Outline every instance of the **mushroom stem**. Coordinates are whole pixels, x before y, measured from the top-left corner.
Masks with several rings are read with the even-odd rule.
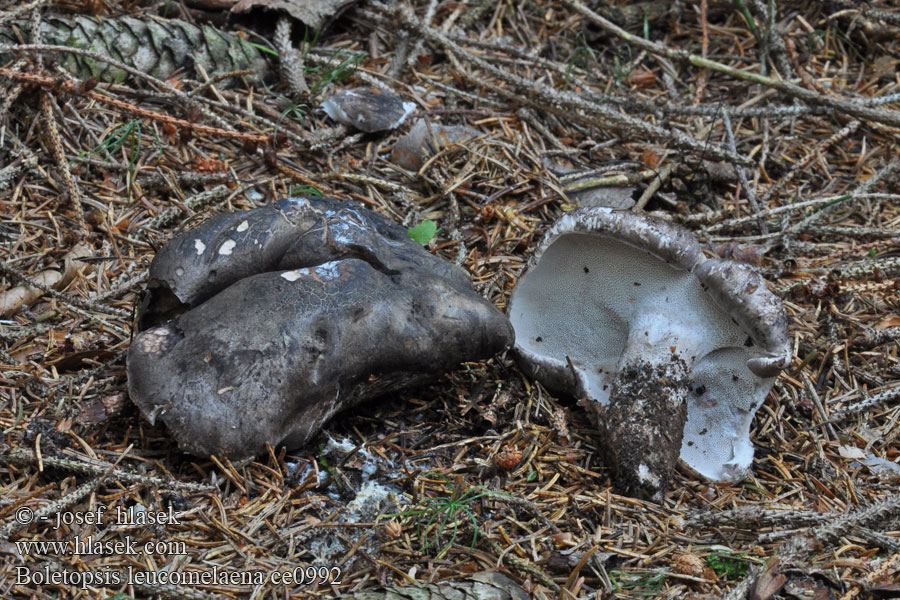
[[[614,467],[617,486],[630,494],[661,501],[670,483],[675,464],[679,457],[687,414],[690,374],[700,350],[689,323],[673,323],[672,315],[657,311],[645,311],[632,325],[612,383],[608,404],[604,407],[601,422],[605,430],[604,449]]]
[[[516,357],[525,372],[553,390],[576,394],[595,420],[620,489],[662,500],[678,458],[705,478],[734,481],[745,476],[754,456],[749,434],[753,416],[764,401],[778,373],[792,363],[792,347],[783,303],[768,287],[761,275],[750,266],[706,257],[691,232],[665,221],[627,211],[589,208],[568,212],[548,230],[510,296],[508,311],[516,336]]]

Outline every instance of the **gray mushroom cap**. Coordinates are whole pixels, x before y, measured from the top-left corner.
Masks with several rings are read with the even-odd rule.
[[[779,370],[790,364],[791,354],[783,306],[758,273],[749,266],[705,257],[691,233],[682,227],[644,215],[601,208],[587,208],[568,213],[553,225],[535,252],[509,299],[508,314],[516,333],[516,352],[523,370],[553,388],[585,399],[603,435],[602,444],[620,487],[632,493],[659,499],[667,488],[678,456],[702,475],[717,480],[739,479],[751,464],[753,452],[748,433],[753,415],[763,402]]]
[[[266,444],[297,446],[309,440],[334,414],[366,399],[421,382],[461,362],[489,357],[512,343],[513,334],[506,317],[473,291],[465,271],[432,255],[408,238],[405,229],[366,209],[331,199],[293,198],[253,210],[216,217],[175,238],[157,254],[150,268],[152,290],[141,320],[147,328],[136,336],[128,353],[128,384],[131,397],[149,420],[162,419],[183,450],[199,455],[215,454],[239,460],[259,453]]]
[[[415,110],[416,106],[413,102],[405,102],[392,94],[373,88],[355,88],[341,91],[324,101],[321,106],[328,116],[341,123],[367,133],[390,130],[394,129],[404,122],[407,116]]]

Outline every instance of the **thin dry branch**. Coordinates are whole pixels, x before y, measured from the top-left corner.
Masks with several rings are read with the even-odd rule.
[[[467,62],[511,85],[520,92],[513,92],[501,86],[492,85],[470,73],[467,68],[461,68],[462,73],[478,85],[517,102],[554,113],[569,119],[589,124],[610,126],[644,136],[649,139],[672,144],[681,149],[742,165],[754,164],[748,158],[717,146],[696,140],[676,130],[667,130],[619,112],[610,107],[590,101],[574,93],[555,89],[496,67],[458,44],[442,33],[427,26],[407,8],[401,7],[396,11],[379,3],[373,3],[376,10],[388,17],[398,15],[405,26],[440,44],[452,53],[465,58]]]
[[[58,167],[63,176],[64,183],[69,194],[69,198],[75,213],[79,237],[82,237],[88,233],[88,227],[85,219],[82,194],[77,183],[72,175],[59,132],[54,109],[55,102],[50,93],[45,91],[41,95],[41,110],[47,130],[49,142]]]
[[[578,12],[605,31],[649,52],[674,60],[683,61],[700,68],[705,68],[753,83],[757,83],[777,90],[809,103],[828,107],[857,118],[862,121],[880,123],[894,127],[900,127],[900,111],[874,109],[857,102],[821,94],[781,80],[755,73],[738,69],[680,50],[673,49],[658,43],[635,36],[622,29],[585,6],[577,0],[563,0],[564,3]]]

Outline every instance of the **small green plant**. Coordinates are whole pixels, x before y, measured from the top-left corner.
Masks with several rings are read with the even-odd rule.
[[[436,223],[431,220],[425,220],[414,227],[410,227],[407,232],[409,237],[420,244],[425,245],[434,237],[438,230]]]
[[[313,185],[294,185],[289,188],[289,194],[292,196],[302,196],[307,195],[319,197],[323,197],[324,196],[323,192]]]
[[[127,146],[128,170],[132,174],[142,147],[142,131],[140,122],[136,120],[131,120],[126,123],[117,126],[93,149],[88,153],[83,153],[81,155],[103,153],[108,159]],[[161,144],[158,137],[154,133],[157,143],[157,147],[161,150]]]
[[[307,66],[305,69],[306,74],[319,77],[310,87],[310,96],[315,97],[331,83],[343,81],[351,77],[364,57],[363,53],[354,53],[336,52],[325,65]]]
[[[614,80],[619,84],[626,80],[634,70],[634,66],[632,53],[630,47],[624,47],[627,52],[627,56],[624,60],[617,55],[613,57],[612,71]]]
[[[806,211],[803,218],[807,218],[816,213],[826,209],[839,203],[852,198],[852,194],[845,194],[834,198],[824,203],[820,206],[811,209]]]
[[[357,66],[365,56],[361,53],[346,53],[339,51],[334,54],[325,65],[304,65],[304,73],[308,81],[313,81],[309,86],[308,102],[297,102],[283,95],[275,94],[287,104],[287,108],[282,112],[276,125],[280,128],[282,119],[289,118],[302,125],[312,108],[317,102],[316,97],[332,82],[344,81],[353,75]],[[301,54],[305,59],[318,40],[319,32],[315,30],[310,40],[308,28],[304,34],[304,39],[301,45]],[[278,52],[270,48],[256,44],[251,44],[259,50],[279,57]]]
[[[569,86],[569,81],[572,73],[575,68],[587,69],[592,61],[595,61],[595,52],[584,39],[583,35],[579,35],[581,42],[574,50],[572,56],[568,61],[562,88],[565,92]]]
[[[250,46],[260,51],[261,52],[275,56],[279,56],[279,53],[273,49],[267,46],[251,42],[247,42]]]
[[[807,50],[810,54],[816,52],[820,46],[824,44],[827,35],[827,31],[822,29],[817,29],[808,33],[806,39]]]
[[[706,558],[708,564],[718,576],[730,580],[739,579],[745,576],[749,570],[749,563],[746,559],[746,553],[737,554],[728,552],[719,552],[710,554]]]
[[[440,548],[434,556],[438,559],[443,558],[452,547],[458,535],[461,521],[470,520],[473,528],[473,535],[470,550],[474,548],[479,531],[478,522],[470,504],[483,497],[493,495],[504,495],[504,492],[489,490],[483,486],[473,486],[466,488],[461,476],[457,478],[452,491],[449,495],[429,499],[405,511],[384,516],[390,518],[397,517],[414,519],[419,539],[422,544],[421,549],[424,554],[437,547],[439,541],[443,539],[448,529],[452,528],[449,539]],[[427,476],[438,478],[449,484],[449,478],[436,474],[428,474]]]
[[[281,121],[286,118],[290,118],[296,122],[302,125],[310,109],[308,104],[304,102],[292,102],[281,114],[277,123],[276,124],[277,128],[281,128]]]
[[[625,591],[632,591],[634,596],[655,596],[660,592],[665,581],[666,573],[631,573],[619,570],[612,570],[609,572],[610,580],[619,594]]]
[[[329,465],[326,457],[324,445],[319,445],[318,462],[322,469],[329,473],[338,490],[342,490],[343,488],[340,478],[334,466]]]
[[[748,9],[741,0],[735,0],[735,4],[742,17],[747,24],[751,32],[758,41],[761,39],[756,23]]]
[[[843,46],[851,52],[856,58],[858,60],[868,66],[870,65],[864,52],[859,47],[859,46],[846,36],[838,32],[835,32],[835,38],[841,42]]]

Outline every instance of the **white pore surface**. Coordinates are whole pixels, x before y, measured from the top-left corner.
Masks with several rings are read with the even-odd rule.
[[[347,125],[353,125],[352,120],[348,114],[343,110],[333,98],[327,98],[321,105],[321,107],[328,116],[338,122]]]
[[[691,273],[673,268],[643,251],[598,234],[574,233],[561,235],[519,281],[510,302],[509,316],[515,330],[517,347],[523,355],[539,361],[547,370],[565,372],[569,358],[583,389],[574,391],[607,405],[611,385],[624,363],[664,361],[670,356],[672,346],[691,371],[688,415],[681,456],[692,468],[708,478],[722,480],[739,478],[752,460],[753,452],[749,437],[751,419],[770,388],[772,379],[761,380],[746,368],[747,359],[761,354],[757,348],[744,346],[749,336],[711,299]]]
[[[391,123],[390,129],[394,129],[403,123],[406,118],[413,112],[416,110],[417,106],[414,102],[402,102],[403,112],[401,116],[392,124]]]

